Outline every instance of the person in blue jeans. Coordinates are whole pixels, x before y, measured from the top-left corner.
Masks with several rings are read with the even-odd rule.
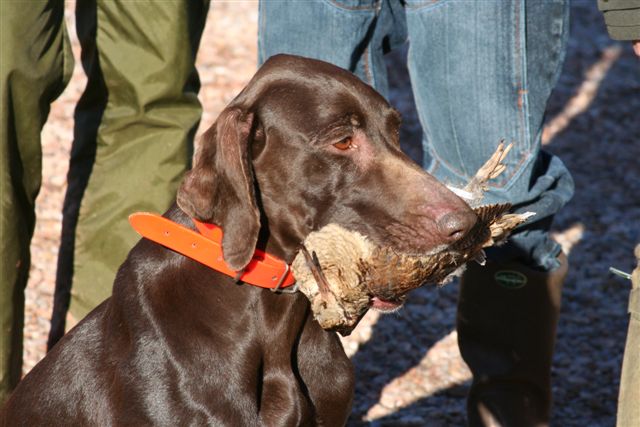
[[[407,0],[402,2],[391,0],[263,0],[259,10],[259,62],[281,52],[320,59],[348,69],[386,96],[389,90],[383,54],[409,40],[408,65],[415,102],[423,131],[424,168],[443,182],[462,187],[495,150],[500,139],[515,144],[506,161],[507,170],[492,183],[484,203],[510,202],[516,212],[533,211],[536,215],[503,246],[490,251],[485,267],[471,262],[461,280],[457,321],[460,352],[474,375],[468,399],[468,420],[470,425],[488,425],[496,421],[505,426],[543,425],[549,422],[551,402],[550,371],[562,286],[567,270],[567,259],[548,233],[553,216],[571,197],[575,188],[570,173],[559,159],[541,149],[541,135],[545,106],[561,70],[568,32],[568,0],[503,1]]]

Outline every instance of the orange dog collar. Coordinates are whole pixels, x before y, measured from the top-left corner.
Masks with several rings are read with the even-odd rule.
[[[155,242],[224,274],[252,285],[277,291],[295,285],[295,279],[287,263],[275,257],[260,250],[256,250],[252,259],[242,272],[237,272],[229,268],[223,260],[221,243],[223,233],[221,228],[213,224],[205,223],[192,219],[199,233],[185,227],[157,214],[141,212],[129,215],[129,221],[134,230],[143,237]]]

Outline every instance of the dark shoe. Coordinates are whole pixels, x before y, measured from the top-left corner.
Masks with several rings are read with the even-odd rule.
[[[499,426],[518,427],[547,425],[550,417],[551,397],[550,371],[560,304],[561,290],[568,268],[566,255],[562,254],[558,258],[561,263],[560,267],[550,272],[537,271],[517,262],[505,263],[492,263],[488,261],[484,267],[471,262],[462,277],[458,306],[457,326],[459,347],[463,358],[473,372],[473,381],[468,400],[468,421],[470,426]]]

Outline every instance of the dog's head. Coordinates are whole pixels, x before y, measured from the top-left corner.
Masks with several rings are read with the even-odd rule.
[[[224,259],[231,268],[240,270],[250,261],[262,229],[265,236],[264,249],[291,262],[308,233],[332,222],[365,235],[376,244],[391,247],[402,253],[425,253],[448,247],[463,238],[476,222],[476,216],[464,202],[408,158],[400,149],[399,136],[400,116],[381,95],[347,71],[321,61],[286,55],[279,55],[268,59],[245,88],[220,115],[215,123],[204,135],[192,169],[186,176],[178,193],[178,205],[190,216],[220,225],[224,231],[223,246]]]

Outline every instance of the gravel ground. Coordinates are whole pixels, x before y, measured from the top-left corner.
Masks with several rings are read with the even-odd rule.
[[[572,27],[568,53],[562,76],[549,104],[547,123],[543,137],[547,149],[559,155],[573,172],[577,187],[574,200],[556,218],[554,234],[568,253],[572,268],[566,282],[553,371],[554,405],[553,425],[562,426],[614,426],[620,368],[628,318],[626,312],[629,283],[608,273],[609,265],[629,271],[633,268],[633,245],[640,240],[640,143],[640,61],[633,56],[630,46],[609,40],[593,1],[572,1]],[[465,401],[471,375],[458,352],[454,327],[457,287],[455,283],[442,288],[426,288],[415,291],[402,311],[392,315],[369,314],[344,343],[356,366],[357,384],[353,412],[349,425],[402,426],[463,426]],[[78,61],[72,82],[54,106],[43,132],[44,180],[37,207],[38,221],[32,245],[33,263],[27,294],[24,372],[28,372],[43,356],[49,324],[69,148],[72,140],[73,108],[86,83]],[[255,72],[257,7],[256,2],[213,2],[198,59],[203,87],[200,96],[205,111],[200,129],[206,128]],[[389,56],[392,102],[403,112],[404,122],[402,134],[406,149],[414,159],[420,159],[419,130],[403,59],[404,51]],[[75,34],[71,1],[67,13],[71,35]],[[74,40],[74,50],[78,59],[78,43]]]

